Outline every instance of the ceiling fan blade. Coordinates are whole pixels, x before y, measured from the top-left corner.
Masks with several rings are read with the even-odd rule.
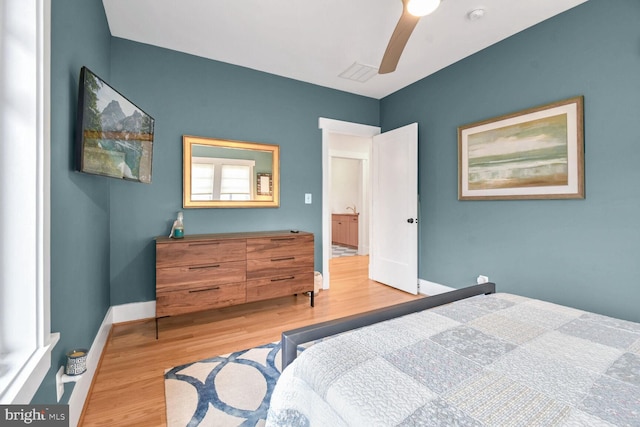
[[[397,24],[386,49],[378,71],[379,74],[385,74],[395,71],[401,55],[407,42],[420,18],[409,13],[407,9],[407,0],[403,0],[403,12]]]

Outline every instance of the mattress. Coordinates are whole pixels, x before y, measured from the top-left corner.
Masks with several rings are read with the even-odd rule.
[[[272,395],[267,426],[505,426],[640,426],[640,324],[595,314],[517,295],[498,293],[477,296],[351,331],[312,345],[284,370]]]

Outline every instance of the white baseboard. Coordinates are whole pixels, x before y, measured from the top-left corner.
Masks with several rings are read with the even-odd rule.
[[[358,255],[362,256],[363,255],[369,255],[370,251],[369,250],[369,246],[367,245],[359,245],[358,248]]]
[[[454,288],[433,282],[427,281],[428,280],[419,279],[420,291],[418,293],[431,296],[455,290]]]
[[[111,307],[113,311],[113,322],[114,324],[151,318],[155,318],[155,308],[156,304],[154,300],[145,302],[131,303],[113,306]]]
[[[72,391],[69,401],[69,410],[70,426],[77,426],[91,386],[93,379],[95,375],[111,329],[113,324],[156,317],[155,316],[155,301],[150,301],[146,302],[134,303],[113,306],[109,308],[87,355],[87,370],[76,383]]]
[[[108,338],[113,320],[113,309],[109,308],[87,355],[87,370],[76,383],[72,391],[69,401],[69,416],[70,426],[77,426],[94,377],[96,373],[101,356]]]

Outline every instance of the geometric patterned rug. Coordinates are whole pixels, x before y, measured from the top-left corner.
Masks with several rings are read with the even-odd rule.
[[[275,342],[253,348],[211,358],[171,368],[165,372],[165,395],[168,427],[177,427],[214,426],[218,427],[235,426],[251,427],[264,425],[272,392],[281,371],[281,353],[280,342]]]

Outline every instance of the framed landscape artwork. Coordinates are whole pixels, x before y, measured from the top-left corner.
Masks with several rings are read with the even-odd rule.
[[[459,177],[458,200],[542,199],[575,199],[584,198],[583,96],[579,96],[491,119],[458,127],[458,163]]]
[[[152,156],[154,136],[154,119],[110,86],[86,67],[82,67],[80,77],[77,119],[76,124],[76,169],[81,172],[146,183],[150,183],[152,176]]]

